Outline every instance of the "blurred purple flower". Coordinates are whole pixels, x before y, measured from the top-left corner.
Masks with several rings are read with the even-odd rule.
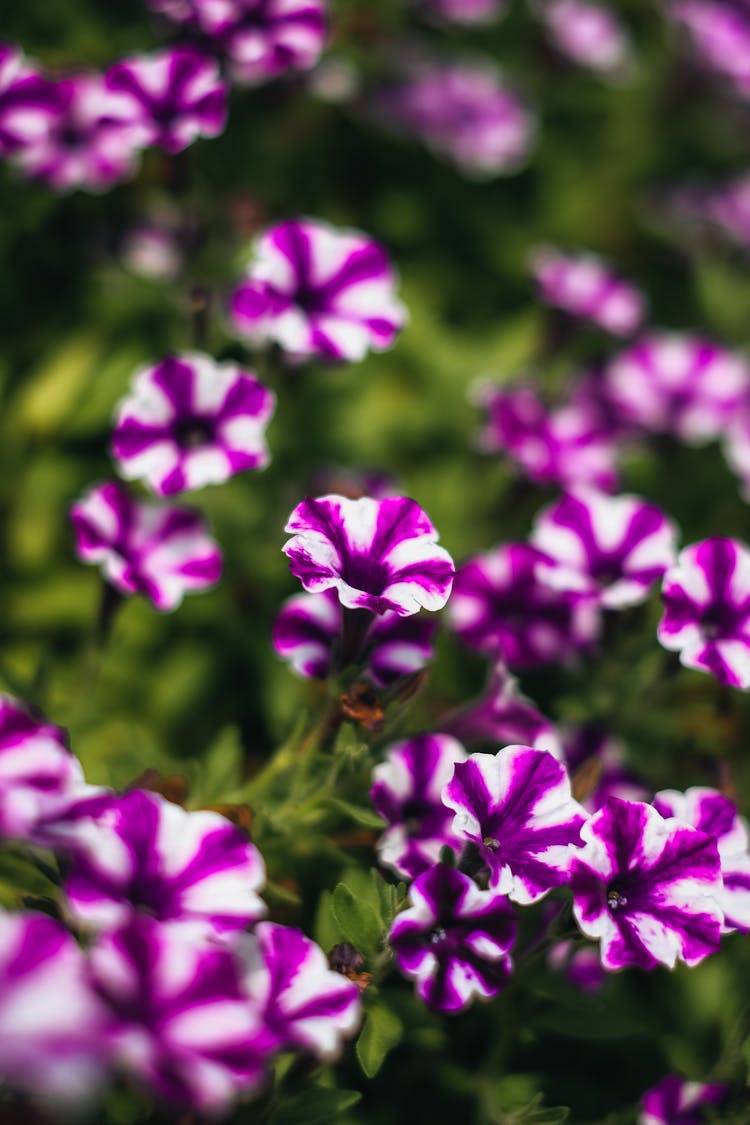
[[[570,940],[554,943],[548,955],[547,962],[552,971],[563,973],[570,983],[583,992],[595,992],[602,987],[606,979],[599,955],[595,948]]]
[[[566,726],[561,728],[563,755],[578,798],[587,812],[592,813],[602,808],[610,796],[633,801],[647,801],[650,794],[635,773],[626,767],[624,751],[620,742],[600,726],[591,723]]]
[[[570,873],[576,921],[585,935],[601,942],[601,957],[604,968],[612,972],[632,966],[650,970],[660,964],[673,968],[679,959],[692,967],[719,948],[722,916],[717,900],[722,889],[716,840],[671,818],[666,820],[650,805],[612,798],[581,829],[583,846],[575,851]]]
[[[429,1008],[438,1012],[453,1013],[463,1010],[475,999],[487,999],[497,995],[508,981],[512,968],[510,951],[516,939],[517,923],[515,912],[503,894],[479,889],[471,879],[454,868],[436,864],[415,880],[409,891],[409,908],[398,915],[392,926],[389,938],[399,970],[415,981],[417,993]]]
[[[420,9],[428,15],[446,23],[451,23],[472,26],[490,23],[497,19],[504,13],[506,6],[506,0],[418,0]]]
[[[531,272],[537,284],[540,298],[546,304],[560,308],[574,317],[590,321],[615,336],[629,336],[639,329],[644,319],[646,308],[644,296],[631,283],[616,276],[603,260],[590,253],[566,254],[552,247],[542,247],[534,251],[531,261]]]
[[[221,575],[222,558],[218,545],[210,537],[202,518],[190,509],[153,503],[140,503],[132,499],[120,484],[106,483],[94,486],[72,507],[71,516],[76,535],[78,556],[87,564],[100,564],[105,578],[115,589],[126,595],[140,593],[147,597],[158,610],[167,611],[177,608],[186,592],[205,590],[218,582]]]
[[[7,157],[45,139],[59,112],[57,96],[54,86],[37,71],[34,66],[26,61],[21,51],[10,44],[0,43],[0,157]]]
[[[615,12],[609,7],[580,0],[542,0],[538,5],[538,11],[556,49],[573,62],[602,74],[613,75],[624,73],[632,62],[632,46],[630,38]]]
[[[672,17],[686,28],[701,63],[708,69],[730,80],[737,92],[744,96],[750,95],[750,13],[741,6],[725,0],[673,0],[671,11]]]
[[[676,1074],[667,1075],[657,1086],[644,1093],[640,1103],[641,1109],[638,1119],[637,1125],[702,1125],[706,1120],[704,1109],[721,1104],[729,1088],[724,1084],[709,1084],[686,1081]]]

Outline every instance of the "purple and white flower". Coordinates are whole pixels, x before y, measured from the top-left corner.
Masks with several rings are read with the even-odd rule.
[[[463,63],[442,63],[422,61],[410,66],[407,76],[375,94],[376,110],[391,128],[415,135],[439,155],[450,159],[464,174],[473,178],[487,178],[515,172],[528,160],[535,136],[535,119],[515,92],[505,85],[498,70],[494,66]]]
[[[597,950],[590,946],[582,946],[576,942],[569,940],[554,943],[548,955],[547,962],[552,971],[563,973],[570,983],[583,992],[596,992],[603,986],[606,978]]]
[[[589,3],[584,0],[543,0],[538,6],[540,15],[557,50],[573,62],[597,72],[609,75],[622,73],[632,61],[632,44],[623,26],[611,8],[602,5]]]
[[[539,484],[556,484],[564,488],[589,485],[608,491],[616,489],[618,481],[617,465],[618,451],[617,435],[592,395],[582,393],[585,388],[580,384],[570,401],[553,410],[548,410],[533,386],[497,387],[481,383],[474,392],[478,403],[487,413],[487,422],[479,437],[480,448],[487,451],[501,451],[507,453],[530,479]]]
[[[117,410],[111,450],[119,472],[126,480],[143,479],[153,491],[162,496],[223,482],[240,471],[264,468],[270,460],[264,432],[275,405],[275,395],[252,374],[231,363],[217,363],[205,354],[196,353],[171,356],[136,373],[131,394],[122,401]]]
[[[284,530],[294,534],[282,549],[290,561],[290,569],[308,592],[316,593],[335,588],[343,607],[365,609],[379,615],[391,611],[401,616],[417,613],[421,607],[435,612],[445,605],[451,592],[454,570],[452,559],[445,549],[437,545],[438,533],[421,507],[411,499],[399,497],[349,499],[332,494],[302,501],[291,514]]]
[[[463,838],[452,830],[454,815],[442,802],[441,793],[452,777],[455,765],[466,760],[466,753],[460,742],[445,733],[421,735],[391,744],[384,762],[375,767],[370,798],[375,809],[388,825],[377,845],[379,861],[409,879],[421,874],[438,861],[442,847],[447,846],[460,853],[464,844]]]
[[[244,939],[240,950],[243,976],[243,987],[261,1016],[266,1048],[274,1051],[295,1049],[307,1052],[322,1060],[331,1060],[339,1055],[345,1039],[354,1034],[360,1024],[361,1012],[359,990],[355,984],[331,969],[321,948],[298,929],[263,921]]]
[[[491,742],[494,746],[518,744],[549,751],[557,758],[563,759],[562,747],[555,727],[520,690],[518,682],[501,661],[496,661],[491,670],[486,688],[482,696],[448,716],[441,724],[441,730],[454,736],[467,745],[479,742]]]
[[[7,157],[45,138],[58,112],[58,107],[53,85],[25,60],[22,52],[12,45],[0,43],[0,157]]]
[[[675,0],[671,5],[671,16],[686,28],[701,63],[708,69],[728,79],[742,97],[750,95],[750,16],[743,7],[724,0]]]
[[[738,930],[744,933],[750,932],[750,844],[747,821],[740,816],[734,803],[715,789],[704,787],[692,787],[683,793],[675,790],[662,790],[655,795],[653,805],[663,817],[674,817],[716,839],[720,861],[723,889],[717,900],[724,913],[724,933]]]
[[[45,129],[35,128],[15,155],[16,162],[28,176],[42,181],[53,190],[63,192],[81,188],[94,192],[106,190],[118,181],[132,176],[136,170],[141,149],[147,141],[147,136],[140,122],[133,120],[127,100],[107,89],[103,78],[94,74],[83,74],[49,84],[55,112]]]
[[[83,785],[83,776],[79,762],[69,750],[64,731],[43,719],[34,716],[21,701],[11,696],[0,694],[0,836],[34,841],[37,828],[46,820],[52,818],[66,807],[75,791]]]
[[[71,516],[76,533],[78,555],[86,564],[100,564],[105,579],[122,594],[140,593],[149,598],[158,610],[166,611],[176,609],[186,592],[205,590],[218,582],[221,575],[222,556],[218,546],[210,536],[201,517],[190,509],[153,503],[138,503],[118,484],[111,482],[92,487],[86,495],[72,507]]]
[[[607,397],[623,423],[650,433],[671,434],[689,443],[698,445],[722,436],[727,424],[738,411],[750,403],[750,367],[744,357],[707,340],[687,334],[650,332],[611,360],[605,369],[604,382]]]
[[[576,796],[589,814],[598,811],[611,796],[631,801],[645,801],[649,799],[650,793],[634,772],[627,768],[625,761],[625,751],[620,741],[596,723],[569,725],[561,728],[563,751],[562,758],[566,763]]]
[[[90,1104],[104,1078],[108,1060],[102,1037],[104,1014],[87,981],[85,956],[73,937],[56,921],[46,915],[29,913],[10,914],[2,911],[0,915],[0,1079],[4,1085],[36,1097],[54,1100],[55,1107],[80,1108]]]
[[[643,321],[645,313],[645,298],[630,282],[619,278],[602,259],[592,254],[565,254],[551,247],[544,247],[534,251],[531,262],[531,271],[538,287],[540,299],[548,305],[558,307],[575,317],[591,321],[615,336],[627,336],[637,331]]]
[[[723,450],[726,461],[729,467],[739,480],[741,494],[746,501],[750,502],[750,408],[744,408],[736,413],[728,422],[723,443]]]
[[[660,508],[632,495],[611,496],[588,488],[578,488],[543,510],[536,519],[529,542],[548,558],[538,563],[538,573],[543,581],[556,588],[589,597],[604,608],[620,609],[646,601],[652,586],[674,562],[676,554],[676,529]]]
[[[231,77],[238,83],[255,84],[270,80],[288,71],[307,71],[318,62],[324,45],[326,33],[326,12],[323,0],[190,0],[197,27],[212,40],[212,46],[225,53]]]
[[[649,970],[660,964],[673,969],[678,960],[692,967],[719,948],[722,916],[718,901],[721,891],[721,872],[715,839],[672,818],[665,819],[650,805],[613,798],[581,828],[583,847],[577,850],[571,864],[570,879],[576,920],[584,934],[601,942],[602,965],[610,972],[633,966]]]
[[[331,361],[360,361],[370,349],[380,352],[390,347],[406,321],[406,310],[396,296],[396,276],[384,248],[362,232],[336,228],[319,220],[302,219],[286,221],[268,229],[258,239],[245,278],[238,284],[231,297],[231,319],[236,332],[256,344],[277,343],[292,361],[298,362],[316,357]]]
[[[727,538],[714,537],[686,547],[679,555],[676,564],[665,573],[662,592],[665,611],[658,627],[658,640],[669,651],[678,651],[683,665],[713,674],[721,683],[744,689],[750,688],[750,550],[741,542]]]
[[[475,999],[488,999],[498,994],[510,978],[512,967],[510,952],[517,935],[517,918],[505,896],[489,890],[483,891],[467,876],[453,868],[437,863],[414,881],[409,891],[410,906],[395,919],[389,937],[397,965],[401,972],[416,982],[416,994],[434,1011],[448,1013],[460,1012]]]
[[[161,923],[141,915],[124,928],[101,936],[90,952],[91,983],[108,1011],[107,1039],[118,1066],[146,1084],[158,1098],[199,1112],[216,1113],[228,1110],[239,1095],[253,1091],[264,1078],[265,1038],[257,1007],[250,1002],[241,982],[241,964],[232,951],[215,944],[195,941],[184,927]]]
[[[472,26],[489,23],[499,18],[504,12],[506,5],[506,0],[420,0],[420,7],[428,15],[446,23],[458,24]]]
[[[292,596],[283,605],[274,623],[272,638],[275,651],[290,663],[300,676],[326,679],[334,667],[338,644],[341,640],[344,616],[342,606],[334,589],[317,594],[301,594]],[[432,640],[438,622],[422,615],[403,617],[390,611],[372,618],[360,648],[360,661],[365,667],[365,673],[376,687],[387,687],[400,678],[421,670],[431,659],[433,653]]]
[[[220,936],[240,931],[263,916],[266,910],[257,893],[264,884],[265,870],[261,856],[239,828],[214,811],[186,811],[155,793],[133,790],[113,800],[89,820],[79,821],[65,890],[71,910],[78,919],[92,928],[111,929],[124,925],[134,912],[144,912],[162,922],[190,922],[195,930]]]
[[[704,1112],[705,1108],[719,1105],[727,1094],[727,1085],[714,1083],[710,1084],[687,1081],[677,1074],[670,1074],[654,1087],[644,1093],[640,1104],[641,1108],[637,1125],[701,1125],[706,1120]]]
[[[199,137],[215,137],[223,131],[226,120],[227,87],[221,76],[216,62],[212,57],[193,47],[173,47],[154,54],[129,57],[114,64],[104,78],[108,90],[115,93],[128,105],[131,118],[143,131],[145,144],[158,146],[173,154],[183,150]]]
[[[561,591],[540,580],[537,569],[544,556],[532,546],[522,543],[509,543],[469,560],[458,571],[448,609],[448,618],[453,628],[467,645],[501,659],[512,668],[531,667],[570,660],[593,647],[599,635],[600,613],[593,600]]]
[[[572,797],[566,768],[548,752],[517,745],[506,747],[497,754],[472,754],[466,762],[456,764],[453,778],[443,790],[443,803],[455,813],[453,830],[476,849],[478,858],[487,868],[490,888],[522,904],[534,903],[551,889],[565,882],[570,865],[572,846],[579,843],[585,812]]]

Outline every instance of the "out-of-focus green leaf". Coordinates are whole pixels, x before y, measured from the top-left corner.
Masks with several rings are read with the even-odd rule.
[[[375,1004],[367,1009],[363,1027],[356,1044],[357,1057],[364,1073],[371,1078],[379,1071],[387,1055],[401,1040],[404,1030],[401,1020],[388,1008],[380,1004]]]

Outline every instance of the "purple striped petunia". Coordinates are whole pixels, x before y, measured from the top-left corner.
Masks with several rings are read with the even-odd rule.
[[[676,528],[657,506],[631,495],[610,496],[597,490],[580,487],[546,508],[536,518],[529,542],[548,558],[538,562],[538,573],[543,581],[558,589],[590,598],[603,608],[620,609],[646,601],[652,586],[674,562],[676,554]]]
[[[504,748],[495,755],[477,753],[455,766],[453,778],[443,790],[443,803],[455,813],[453,830],[476,850],[478,858],[487,869],[490,887],[521,904],[532,903],[566,880],[573,846],[579,843],[585,812],[572,797],[566,768],[548,752],[516,745]]]
[[[600,953],[604,968],[612,972],[632,966],[650,970],[660,964],[673,969],[678,960],[692,967],[719,948],[723,914],[717,902],[721,893],[721,875],[716,840],[674,819],[665,819],[650,805],[612,797],[581,829],[583,846],[577,850],[569,870],[575,917],[584,934],[601,942]]]
[[[519,744],[550,752],[559,759],[563,758],[562,747],[555,727],[520,690],[518,682],[501,661],[497,661],[492,667],[486,688],[482,696],[447,717],[441,724],[441,730],[453,735],[468,745],[479,742],[490,742],[496,745]]]
[[[740,816],[734,803],[715,789],[704,787],[692,787],[683,793],[675,790],[662,790],[655,795],[653,805],[663,817],[674,817],[716,839],[719,855],[723,888],[717,900],[724,913],[724,933],[738,930],[744,933],[750,932],[750,853],[747,821]]]
[[[215,58],[193,47],[173,47],[156,53],[125,58],[114,64],[106,74],[105,81],[108,90],[119,95],[128,106],[131,118],[143,131],[145,144],[158,146],[172,154],[182,151],[198,137],[215,137],[223,131],[226,120],[227,85],[221,77]]]
[[[572,316],[592,322],[615,336],[629,336],[641,326],[646,310],[644,297],[631,283],[615,275],[607,264],[595,255],[586,253],[566,254],[549,246],[534,251],[531,261],[531,272],[537,284],[540,299],[546,304],[560,308]],[[549,13],[555,9],[545,8]]]
[[[225,481],[240,471],[265,468],[269,460],[264,431],[275,406],[275,395],[258,381],[254,374],[229,363],[217,363],[205,354],[195,353],[168,357],[157,364],[140,370],[134,378],[131,394],[120,403],[117,411],[111,449],[119,472],[125,479],[143,479],[158,495],[167,495]]]
[[[84,954],[72,936],[56,921],[46,915],[29,913],[12,914],[0,910],[0,1080],[4,1086],[23,1091],[35,1098],[52,1099],[56,1110],[82,1108],[90,1104],[105,1076],[108,1059],[102,1036],[105,1022],[104,1013],[88,984]]]
[[[354,1034],[360,1023],[361,1013],[359,990],[355,984],[331,969],[321,948],[298,929],[264,921],[256,927],[252,935],[247,936],[240,947],[244,987],[253,1004],[261,1014],[264,1042],[268,1050],[301,1050],[325,1061],[339,1056],[345,1039]]]
[[[690,1082],[675,1074],[669,1074],[658,1085],[645,1092],[641,1099],[637,1125],[702,1125],[706,1120],[705,1109],[720,1105],[729,1090],[726,1084]]]
[[[190,509],[153,503],[140,503],[131,498],[121,485],[112,482],[94,486],[72,507],[71,517],[76,534],[78,556],[87,564],[100,564],[105,579],[122,594],[142,593],[158,610],[167,611],[177,608],[185,593],[204,590],[216,584],[221,576],[222,557],[219,547],[209,535],[202,518]]]
[[[724,0],[673,0],[670,6],[671,16],[686,28],[699,61],[704,67],[729,80],[740,95],[744,97],[750,96],[750,13],[740,5]]]
[[[326,9],[323,0],[190,0],[194,24],[211,39],[211,46],[225,54],[230,75],[235,82],[255,85],[270,80],[286,72],[309,70],[317,63],[324,45],[326,33]]]
[[[265,908],[257,893],[264,884],[265,870],[260,854],[242,831],[215,811],[187,811],[152,792],[134,790],[113,799],[88,821],[80,821],[65,889],[71,910],[87,926],[109,929],[124,925],[133,913],[143,911],[158,920],[188,922],[209,934],[223,935],[239,931],[263,916]]]
[[[686,547],[664,577],[662,592],[665,613],[658,626],[658,639],[664,648],[679,652],[682,665],[713,674],[721,683],[744,689],[750,688],[750,550],[738,540],[716,537]]]
[[[83,785],[83,775],[79,762],[69,750],[64,732],[44,719],[36,716],[19,700],[9,695],[0,694],[0,836],[34,841],[40,825],[59,814]]]
[[[538,9],[554,46],[563,55],[576,64],[606,75],[616,75],[624,73],[632,62],[632,42],[612,7],[587,2],[583,0],[543,0]]]
[[[329,361],[360,361],[370,349],[380,351],[390,347],[406,321],[406,310],[396,296],[396,277],[384,247],[361,232],[336,228],[319,220],[299,219],[283,222],[265,231],[258,240],[245,277],[236,287],[231,298],[231,317],[236,333],[256,343],[277,343],[293,363],[317,357]]]
[[[466,761],[466,751],[456,739],[445,733],[420,735],[394,743],[389,747],[386,760],[374,768],[370,798],[375,809],[388,825],[377,845],[379,861],[409,879],[421,874],[438,861],[443,846],[452,847],[457,854],[462,850],[465,840],[452,829],[454,814],[442,803],[441,794],[446,784],[451,780],[456,763]]]
[[[238,1097],[254,1091],[265,1077],[265,1039],[258,1010],[248,998],[241,981],[241,963],[232,951],[215,944],[197,941],[179,925],[160,923],[146,916],[138,916],[125,927],[100,937],[90,952],[91,982],[108,1013],[107,1042],[119,1067],[147,1085],[158,1098],[202,1114],[227,1112]]]
[[[587,945],[582,947],[578,942],[567,940],[553,943],[547,958],[548,967],[554,972],[562,973],[576,988],[583,992],[596,992],[603,986],[606,976],[596,949]]]
[[[600,611],[591,599],[561,591],[540,580],[537,567],[545,557],[532,546],[522,543],[509,543],[471,559],[458,570],[448,608],[448,618],[452,627],[467,645],[501,659],[513,669],[568,661],[593,647],[599,635]]]
[[[429,1008],[437,1012],[454,1013],[463,1010],[475,999],[488,999],[497,995],[508,981],[512,970],[510,951],[516,939],[517,921],[515,913],[504,895],[479,889],[472,879],[455,869],[437,863],[414,881],[409,891],[410,906],[395,919],[388,937],[400,972],[416,982],[416,992]]]
[[[693,335],[652,331],[613,358],[604,370],[604,386],[606,395],[621,423],[649,433],[669,434],[689,443],[699,445],[723,436],[727,424],[740,409],[750,404],[750,367],[744,357],[716,344]]]
[[[7,157],[45,138],[59,111],[53,84],[46,80],[33,65],[26,61],[21,51],[10,44],[0,43],[0,157]]]
[[[290,663],[296,672],[305,677],[326,679],[334,666],[337,645],[342,636],[343,610],[335,590],[327,590],[318,594],[302,594],[293,596],[284,603],[274,623],[272,638],[275,651]],[[365,667],[365,673],[376,687],[387,687],[400,678],[422,669],[433,656],[432,640],[437,626],[436,620],[420,615],[402,617],[391,611],[372,618],[361,645],[360,658]]]
[[[421,507],[413,500],[402,497],[388,497],[378,500],[368,497],[352,500],[333,494],[302,501],[292,512],[285,527],[293,536],[282,549],[290,561],[290,569],[308,592],[316,593],[334,588],[343,607],[365,609],[379,615],[390,611],[402,616],[414,615],[421,608],[433,611],[443,608],[451,592],[454,570],[452,559],[445,549],[437,545],[438,533]]]

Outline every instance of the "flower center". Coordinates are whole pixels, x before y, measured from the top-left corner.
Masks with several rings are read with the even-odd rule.
[[[500,842],[496,838],[489,836],[484,837],[482,843],[485,848],[491,851],[496,851],[500,846]]]
[[[706,639],[713,640],[731,634],[732,630],[731,615],[725,606],[713,605],[703,612],[700,617],[701,629]]]
[[[430,931],[428,937],[429,944],[438,945],[445,941],[447,937],[447,932],[445,928],[439,925],[435,925]]]
[[[213,428],[206,420],[199,418],[186,418],[177,422],[174,428],[174,436],[177,443],[184,449],[195,449],[210,444],[214,436]]]
[[[325,308],[326,302],[325,296],[319,291],[312,288],[303,287],[296,292],[293,299],[295,304],[305,312],[309,314],[314,314],[321,311]]]
[[[348,555],[344,560],[340,576],[353,588],[375,596],[382,594],[390,577],[390,572],[388,566],[382,562],[367,555]]]
[[[619,891],[615,887],[610,887],[607,892],[607,904],[610,910],[615,911],[627,905],[627,898]]]

